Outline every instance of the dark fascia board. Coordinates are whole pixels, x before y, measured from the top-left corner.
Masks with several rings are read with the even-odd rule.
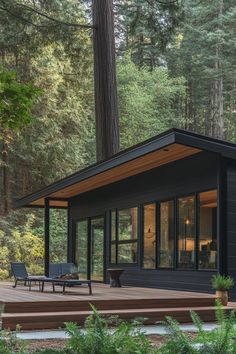
[[[76,173],[71,175],[48,186],[36,192],[15,201],[13,206],[16,208],[24,207],[28,205],[35,200],[48,197],[51,194],[59,190],[77,183],[110,169],[123,164],[134,159],[138,157],[143,156],[151,152],[165,147],[171,144],[175,143],[175,135],[174,128],[166,132],[144,142],[122,151],[110,158],[92,165]]]
[[[231,143],[226,141],[220,140],[210,137],[198,134],[191,132],[187,132],[179,129],[175,129],[175,139],[176,143],[183,144],[189,146],[216,153],[220,154],[225,157],[232,159],[236,159],[236,144]]]
[[[236,144],[216,139],[206,136],[191,132],[175,128],[174,128],[143,142],[120,152],[112,157],[108,159],[94,164],[69,176],[50,185],[36,192],[15,201],[14,205],[16,208],[28,206],[32,202],[38,199],[47,197],[51,194],[59,190],[87,179],[88,178],[125,163],[134,159],[145,155],[154,151],[165,147],[171,144],[176,143],[209,151],[220,154],[225,157],[232,159],[236,159]]]

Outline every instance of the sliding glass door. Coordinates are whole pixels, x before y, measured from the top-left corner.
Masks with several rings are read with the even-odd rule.
[[[96,281],[104,281],[104,217],[94,217],[81,220],[76,223],[76,250],[75,259],[78,267],[79,273],[81,279],[90,279]]]
[[[87,279],[88,277],[88,220],[82,220],[77,222],[76,233],[76,261],[78,268],[79,274],[81,279]]]
[[[95,218],[91,219],[91,266],[90,270],[91,276],[91,280],[102,281],[103,281],[104,277],[104,218],[102,217],[98,217],[100,218]]]

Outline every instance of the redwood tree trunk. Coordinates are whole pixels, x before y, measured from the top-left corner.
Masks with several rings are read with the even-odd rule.
[[[95,91],[95,102],[96,124],[96,137],[97,161],[105,159],[113,155],[119,151],[119,120],[118,115],[117,92],[116,76],[115,53],[114,27],[113,8],[113,0],[93,0],[93,22],[95,27],[94,32],[94,69]]]

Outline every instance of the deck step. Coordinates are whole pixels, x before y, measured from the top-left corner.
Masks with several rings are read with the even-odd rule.
[[[209,297],[172,298],[163,298],[155,299],[151,298],[139,299],[116,299],[107,301],[101,300],[94,300],[91,298],[88,300],[75,300],[67,301],[69,300],[59,301],[39,301],[35,302],[31,301],[19,302],[5,302],[4,307],[4,313],[40,313],[45,312],[88,311],[91,309],[90,304],[92,304],[99,310],[114,310],[112,309],[121,310],[137,309],[142,308],[142,309],[151,308],[160,309],[162,308],[195,307],[199,306],[204,307],[214,306],[215,302],[215,297]]]
[[[65,326],[65,322],[73,322],[82,325],[87,317],[91,314],[91,311],[60,311],[62,312],[22,313],[4,313],[2,316],[2,325],[4,329],[15,330],[17,323],[23,330],[50,329],[55,329]],[[144,324],[154,324],[158,321],[163,321],[166,316],[171,316],[181,323],[191,323],[190,310],[193,310],[197,312],[202,320],[210,322],[215,320],[215,306],[188,307],[184,307],[162,308],[152,308],[130,309],[99,310],[99,314],[107,316],[118,316],[122,319],[127,320],[138,318],[145,318]],[[231,307],[224,308],[227,312],[231,310]]]

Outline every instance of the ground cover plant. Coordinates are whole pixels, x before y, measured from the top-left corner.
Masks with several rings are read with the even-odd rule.
[[[217,302],[216,313],[217,327],[211,331],[206,331],[203,326],[203,323],[198,315],[193,311],[191,311],[191,317],[193,322],[197,329],[196,335],[194,338],[187,333],[183,332],[180,327],[178,322],[168,316],[165,323],[168,333],[166,343],[158,349],[158,354],[199,354],[197,353],[206,354],[236,354],[236,314],[235,310],[231,311],[229,315],[226,315],[220,302]]]
[[[64,349],[29,349],[29,346],[23,342],[18,340],[15,334],[3,331],[0,341],[0,354],[10,354],[14,353],[21,354],[27,354],[31,353],[36,354],[54,354],[58,353],[63,354],[117,354],[154,354],[158,352],[152,346],[151,342],[140,329],[141,322],[136,321],[131,323],[118,320],[116,317],[104,318],[98,313],[96,309],[92,306],[92,315],[87,318],[83,329],[72,323],[66,323],[66,330],[69,335],[69,338]],[[111,326],[115,326],[113,330],[111,334]]]
[[[166,326],[167,334],[155,341],[150,337],[145,336],[140,327],[141,321],[135,321],[132,323],[127,323],[112,317],[108,318],[102,317],[93,307],[93,314],[87,318],[84,328],[79,327],[73,323],[67,323],[66,328],[69,338],[65,343],[61,343],[60,348],[49,348],[41,349],[24,341],[18,340],[15,334],[5,331],[1,331],[0,348],[0,354],[89,354],[116,354],[120,353],[125,354],[236,354],[236,311],[232,310],[229,314],[225,314],[224,309],[218,301],[216,311],[217,327],[211,331],[205,331],[203,323],[194,311],[191,312],[191,317],[193,322],[196,327],[196,333],[188,333],[181,330],[179,323],[170,317],[167,317],[165,322],[161,323]]]

